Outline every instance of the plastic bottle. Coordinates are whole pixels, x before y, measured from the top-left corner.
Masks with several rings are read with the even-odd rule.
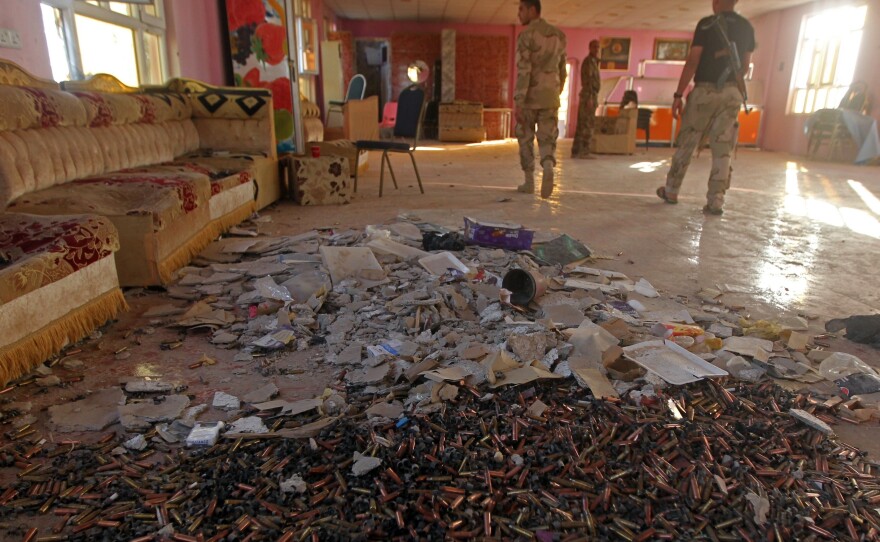
[[[819,369],[819,373],[824,377],[832,381],[852,375],[857,374],[862,374],[878,375],[875,370],[863,362],[857,357],[852,355],[840,352],[836,352],[821,362]]]

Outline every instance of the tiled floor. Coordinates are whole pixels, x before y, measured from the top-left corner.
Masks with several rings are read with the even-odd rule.
[[[732,186],[723,217],[706,217],[701,213],[711,157],[708,150],[694,159],[677,206],[666,205],[653,192],[664,181],[671,154],[671,148],[638,149],[634,156],[606,155],[594,160],[569,160],[570,140],[560,140],[557,191],[548,201],[513,190],[522,180],[515,141],[467,146],[427,142],[416,154],[427,194],[420,196],[409,161],[404,155],[392,158],[401,187],[395,191],[386,175],[385,197],[378,198],[378,154],[372,157],[371,168],[360,180],[360,191],[352,205],[330,208],[308,208],[284,202],[269,211],[281,231],[298,231],[321,225],[363,225],[390,220],[402,211],[413,210],[426,218],[452,226],[461,226],[463,214],[518,222],[537,230],[569,233],[609,259],[602,264],[633,276],[645,276],[658,287],[677,294],[692,294],[707,286],[728,285],[757,316],[774,316],[783,311],[802,312],[828,317],[880,311],[880,294],[874,270],[880,258],[880,167],[805,162],[795,157],[741,148],[735,162]]]
[[[670,150],[656,148],[630,156],[605,156],[583,162],[560,158],[558,190],[548,202],[513,190],[522,180],[515,143],[447,146],[429,142],[416,154],[427,192],[420,195],[407,157],[391,157],[401,186],[395,191],[389,181],[383,199],[378,197],[378,154],[360,181],[361,190],[354,202],[346,206],[304,207],[284,201],[262,212],[273,219],[266,233],[297,234],[319,226],[346,228],[388,222],[402,212],[414,212],[433,222],[458,228],[464,215],[487,219],[515,221],[545,233],[567,233],[583,241],[603,258],[595,265],[624,272],[634,278],[644,276],[666,295],[695,295],[701,287],[727,285],[732,291],[724,299],[745,306],[752,317],[777,317],[788,312],[814,314],[813,329],[818,334],[828,317],[877,312],[880,305],[875,266],[880,265],[880,176],[877,168],[801,162],[791,157],[742,149],[735,163],[735,180],[724,216],[706,218],[701,212],[709,162],[708,154],[695,159],[678,206],[666,205],[653,194],[668,166]],[[118,386],[120,381],[134,377],[153,376],[186,383],[194,404],[209,402],[215,390],[240,395],[274,380],[287,400],[316,396],[337,378],[339,369],[308,352],[293,353],[275,364],[233,361],[236,351],[214,348],[204,333],[185,334],[142,316],[147,308],[170,302],[163,293],[148,290],[126,292],[131,310],[82,347],[83,351],[75,356],[89,367],[82,382],[27,397],[43,425],[46,406],[81,397],[86,391]],[[880,451],[880,427],[873,423],[856,426],[840,424],[835,428],[844,439],[877,457]],[[838,339],[831,345],[880,367],[879,351]],[[218,365],[189,368],[205,354],[219,361]],[[567,156],[571,140],[561,141],[559,155]],[[168,350],[161,345],[182,341],[182,347]],[[63,378],[75,375],[56,366],[56,373]],[[25,401],[25,391],[10,398]],[[85,440],[99,439],[99,435],[82,435]]]

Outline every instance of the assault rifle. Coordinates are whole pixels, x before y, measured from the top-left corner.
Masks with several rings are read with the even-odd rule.
[[[711,23],[704,28],[715,26],[718,30],[719,34],[726,45],[728,53],[727,57],[728,61],[728,65],[719,78],[716,85],[720,88],[726,83],[731,73],[734,75],[734,80],[743,99],[743,106],[747,115],[751,111],[748,105],[748,97],[747,88],[745,84],[743,69],[741,58],[738,52],[737,44],[730,39],[726,31],[726,22],[723,18],[723,14],[719,13]]]

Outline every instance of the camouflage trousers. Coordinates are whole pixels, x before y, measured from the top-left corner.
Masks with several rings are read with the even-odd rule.
[[[704,140],[708,140],[712,155],[712,167],[708,183],[707,202],[710,207],[719,208],[723,206],[725,193],[730,187],[731,157],[736,145],[738,134],[737,118],[740,108],[742,97],[736,85],[728,85],[718,89],[715,85],[699,83],[689,95],[683,114],[682,127],[677,139],[678,147],[673,157],[671,166],[667,176],[665,188],[667,194],[677,195],[695,150]]]
[[[572,157],[576,157],[580,155],[588,155],[591,151],[591,142],[595,127],[596,122],[595,107],[598,101],[597,95],[580,99],[578,110],[578,118],[571,153]],[[593,107],[588,107],[587,102],[591,101]]]
[[[556,163],[555,154],[558,132],[558,109],[523,109],[518,112],[518,121],[515,130],[519,145],[520,158],[521,166],[524,172],[534,172],[535,168],[534,145],[535,136],[537,135],[541,166],[549,160],[554,167]]]

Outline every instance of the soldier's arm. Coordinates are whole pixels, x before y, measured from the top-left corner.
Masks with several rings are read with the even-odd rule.
[[[562,41],[562,52],[560,56],[559,66],[560,80],[560,85],[559,92],[561,93],[563,88],[564,88],[567,77],[566,64],[566,43],[564,39]]]
[[[517,108],[521,108],[524,103],[529,86],[531,71],[531,64],[528,57],[528,45],[526,33],[522,33],[518,38],[516,52],[516,60],[517,74],[514,95],[514,103]]]
[[[746,75],[747,75],[748,71],[751,61],[752,55],[752,51],[747,51],[749,52],[742,53],[740,58],[741,62],[741,72],[742,73],[738,74],[740,78],[744,80]]]
[[[703,50],[703,46],[693,45],[688,56],[680,78],[673,102],[672,109],[672,116],[679,117],[683,111],[683,104],[682,95],[693,78],[696,72]]]
[[[580,72],[581,76],[580,85],[581,83],[581,89],[589,89],[592,83],[590,77],[591,78],[589,57],[586,57],[581,64],[581,68]]]

